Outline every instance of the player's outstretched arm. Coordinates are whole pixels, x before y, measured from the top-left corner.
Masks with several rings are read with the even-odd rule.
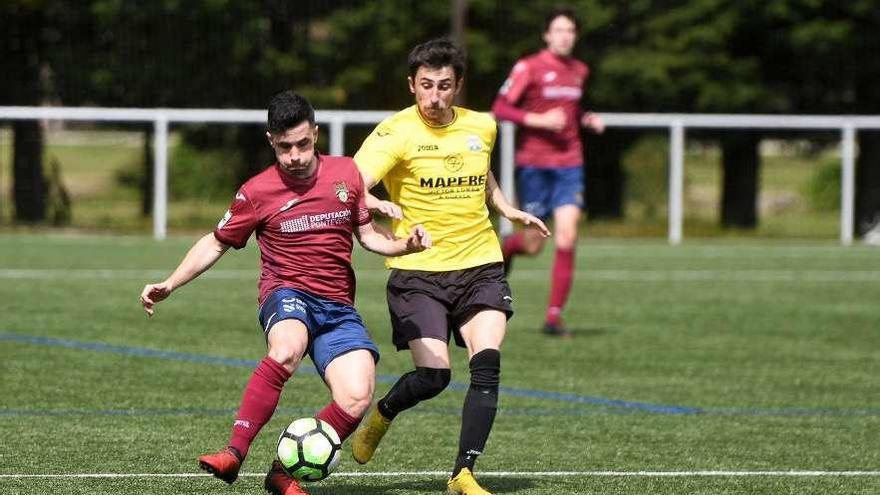
[[[385,256],[400,256],[423,251],[430,248],[432,244],[432,239],[423,226],[419,225],[414,226],[409,236],[405,238],[397,238],[388,230],[373,221],[357,228],[355,232],[359,242],[366,250]]]
[[[605,127],[604,121],[599,115],[592,112],[585,112],[581,118],[581,126],[590,130],[597,134],[603,134]]]
[[[381,200],[370,193],[370,190],[376,183],[375,179],[365,174],[361,174],[364,182],[365,198],[366,207],[373,213],[378,213],[390,218],[401,220],[403,216],[401,208],[393,202]]]
[[[198,276],[209,268],[228,250],[229,246],[218,241],[213,233],[208,233],[195,243],[175,270],[165,281],[146,285],[141,293],[140,300],[146,313],[152,317],[155,305],[169,296],[176,289],[184,285]]]
[[[526,226],[538,229],[542,236],[546,238],[550,236],[550,232],[543,221],[533,215],[513,207],[507,200],[504,195],[495,178],[493,173],[488,171],[487,192],[486,190],[488,204],[510,221],[522,224]]]

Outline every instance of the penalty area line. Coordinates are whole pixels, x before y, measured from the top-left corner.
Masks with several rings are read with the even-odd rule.
[[[811,470],[793,471],[725,471],[714,470],[710,471],[480,471],[479,475],[485,477],[514,477],[518,476],[541,477],[867,477],[880,476],[880,471],[815,471]],[[0,479],[45,478],[186,478],[212,477],[206,473],[48,473],[46,474],[0,474]],[[449,477],[448,471],[393,471],[389,472],[333,472],[333,478],[344,477]],[[238,477],[264,477],[266,473],[240,473]]]

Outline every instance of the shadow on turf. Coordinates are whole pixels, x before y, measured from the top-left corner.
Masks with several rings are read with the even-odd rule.
[[[378,495],[395,494],[404,491],[413,491],[428,494],[445,493],[446,487],[446,480],[430,479],[432,480],[390,480],[381,482],[381,486],[364,486],[362,481],[353,480],[335,483],[331,486],[308,485],[304,487],[313,495]],[[524,477],[507,477],[501,478],[491,477],[480,479],[477,472],[477,478],[484,487],[497,494],[512,493],[535,487],[533,481]]]
[[[604,328],[598,327],[591,328],[571,327],[569,326],[568,328],[571,333],[573,338],[586,338],[603,336],[613,332],[613,330],[608,328]]]
[[[549,334],[544,328],[540,329],[538,333],[543,337],[550,341],[557,340],[582,339],[595,338],[607,335],[613,333],[613,329],[597,327],[590,328],[582,327],[573,327],[566,324],[566,328],[569,333],[567,335]]]

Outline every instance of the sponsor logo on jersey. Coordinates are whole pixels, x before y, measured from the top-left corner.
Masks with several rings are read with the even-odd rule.
[[[282,212],[287,210],[294,206],[299,200],[299,198],[298,197],[290,200],[280,207],[279,211]]]
[[[547,86],[542,88],[542,97],[549,99],[580,99],[583,90],[579,87],[571,86]]]
[[[230,210],[227,210],[225,214],[222,219],[218,222],[217,229],[222,229],[228,222],[232,217],[232,214]]]
[[[423,144],[417,146],[417,150],[418,152],[427,151],[435,151],[439,150],[439,146],[436,144]]]
[[[420,187],[425,188],[446,188],[453,187],[476,186],[483,186],[486,182],[486,175],[471,175],[469,176],[449,176],[445,177],[441,176],[435,177],[424,177],[420,178]]]
[[[342,225],[351,224],[351,210],[347,209],[310,215],[305,215],[285,220],[280,223],[280,230],[284,233],[294,233],[307,231],[324,229],[329,227]]]
[[[346,203],[349,197],[348,190],[346,184],[342,180],[338,182],[334,183],[334,192],[337,197],[341,202]]]
[[[450,172],[458,172],[463,167],[464,161],[462,155],[458,153],[447,155],[444,159],[444,165],[446,169]]]
[[[478,152],[483,150],[482,140],[476,135],[469,135],[467,138],[467,147],[470,151],[474,152]]]

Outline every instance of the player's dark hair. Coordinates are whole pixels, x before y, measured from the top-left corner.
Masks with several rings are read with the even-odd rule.
[[[575,24],[575,32],[580,32],[580,24],[576,16],[574,9],[566,6],[558,6],[548,13],[545,19],[544,30],[545,34],[549,29],[552,22],[558,17],[565,17]]]
[[[276,134],[284,133],[287,130],[297,126],[306,120],[314,127],[315,121],[315,113],[313,107],[307,99],[291,90],[287,90],[273,96],[268,107],[268,119],[267,124],[269,132]]]
[[[420,44],[413,48],[408,57],[408,61],[410,76],[414,78],[417,71],[420,67],[427,67],[433,69],[438,69],[444,67],[452,67],[457,81],[464,77],[465,69],[465,56],[462,50],[449,40],[441,38],[442,39],[434,39]]]

